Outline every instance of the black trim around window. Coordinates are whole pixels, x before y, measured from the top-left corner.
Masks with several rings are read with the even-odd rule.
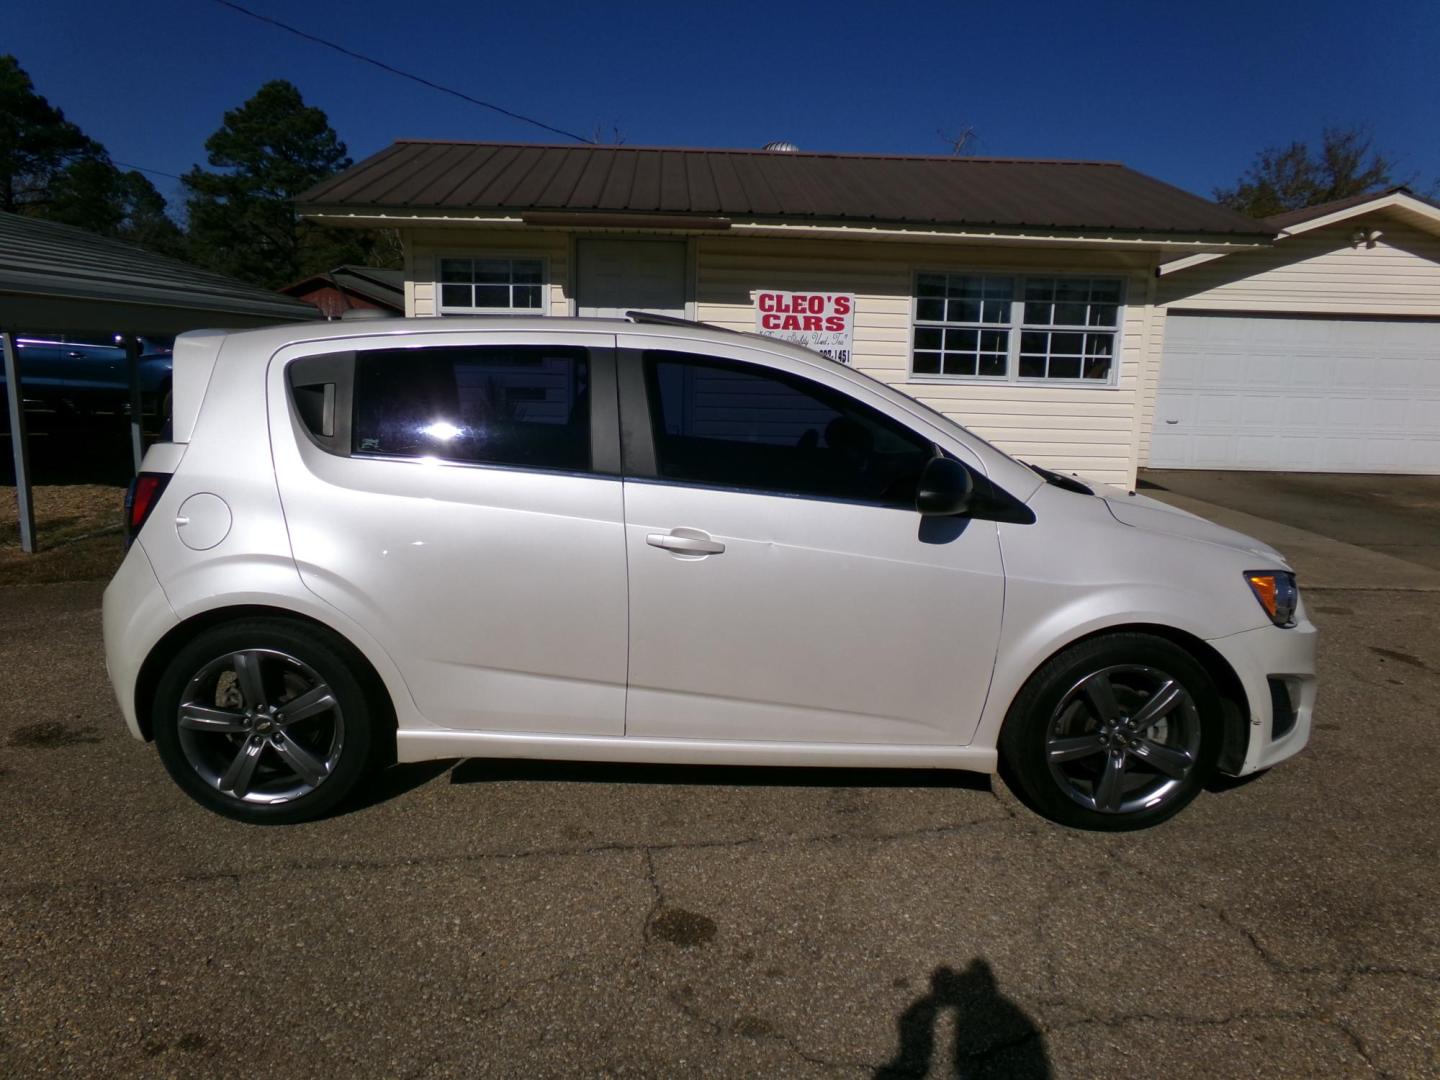
[[[318,448],[333,456],[398,461],[418,461],[418,456],[359,452],[353,447],[357,407],[355,387],[359,355],[393,350],[381,349],[319,354],[297,358],[286,365],[287,396],[295,425]],[[619,477],[622,465],[615,349],[565,345],[565,349],[582,349],[588,354],[590,467],[578,472],[568,469],[509,462],[439,460],[444,466]],[[421,351],[490,348],[482,342],[463,345],[446,344],[421,347]],[[496,345],[495,349],[516,349],[524,346]]]
[[[631,482],[749,494],[766,497],[820,501],[902,511],[919,515],[913,505],[845,498],[829,495],[732,486],[660,476],[658,471],[644,352],[658,350],[618,349],[615,357],[620,404],[620,435],[623,477]],[[981,470],[961,461],[970,472],[975,485],[971,511],[965,518],[1031,525],[1037,518],[1025,504],[996,485]],[[810,380],[760,364],[718,357],[701,357],[718,363],[752,367],[805,384]],[[908,426],[841,391],[824,386],[825,391],[847,397],[855,406],[885,416],[888,422],[909,431]],[[921,434],[911,432],[917,440],[929,442]]]

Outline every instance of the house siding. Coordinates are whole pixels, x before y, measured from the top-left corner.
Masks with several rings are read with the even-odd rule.
[[[1043,466],[1122,486],[1134,484],[1141,424],[1138,414],[1144,386],[1154,383],[1158,354],[1153,290],[1155,257],[1147,253],[1049,248],[995,247],[701,235],[692,239],[693,309],[697,320],[741,331],[755,330],[754,293],[763,290],[852,292],[856,297],[853,365],[945,414],[1006,451]],[[1118,351],[1118,380],[1113,387],[916,381],[909,374],[912,296],[916,271],[981,270],[1022,274],[1096,274],[1121,277],[1126,283],[1126,301]],[[438,256],[477,252],[541,254],[547,259],[549,314],[562,316],[573,311],[572,233],[561,231],[416,230],[407,245],[407,315],[437,315],[435,282]]]
[[[1274,247],[1231,254],[1160,278],[1159,302],[1171,310],[1203,310],[1301,314],[1440,317],[1440,238],[1378,214],[1279,240]],[[1382,234],[1373,247],[1351,243],[1356,228],[1379,228]]]

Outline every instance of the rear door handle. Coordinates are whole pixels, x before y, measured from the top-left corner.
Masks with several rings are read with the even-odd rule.
[[[668,533],[649,533],[646,537],[647,545],[682,554],[697,555],[711,555],[724,553],[726,544],[715,540],[701,530],[682,528],[677,528]]]

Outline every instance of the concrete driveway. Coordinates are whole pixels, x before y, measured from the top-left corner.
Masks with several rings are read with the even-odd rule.
[[[1440,572],[1440,476],[1411,476],[1163,470],[1141,470],[1139,491],[1217,519],[1241,514],[1251,522],[1269,522],[1281,528],[1311,535],[1291,537],[1303,545],[1313,544],[1315,537],[1349,545]]]
[[[1427,1076],[1440,1070],[1435,1018],[1440,1015],[1440,767],[1434,703],[1440,695],[1438,597],[1406,586],[1318,588],[1310,607],[1322,630],[1322,696],[1312,748],[1286,766],[1246,783],[1218,785],[1173,822],[1147,833],[1107,836],[1066,831],[1038,819],[982,777],[877,772],[708,770],[463,762],[392,769],[350,813],[294,829],[249,828],[203,812],[170,784],[153,751],[122,732],[99,657],[99,583],[0,587],[0,1075],[445,1077],[698,1076],[894,1077]],[[1307,573],[1334,579],[1354,571],[1329,565],[1317,540]]]

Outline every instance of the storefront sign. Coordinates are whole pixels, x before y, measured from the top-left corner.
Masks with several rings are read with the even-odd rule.
[[[756,331],[760,334],[800,345],[838,362],[847,364],[851,362],[854,323],[855,299],[854,294],[813,293],[782,291],[758,291],[756,295]]]

